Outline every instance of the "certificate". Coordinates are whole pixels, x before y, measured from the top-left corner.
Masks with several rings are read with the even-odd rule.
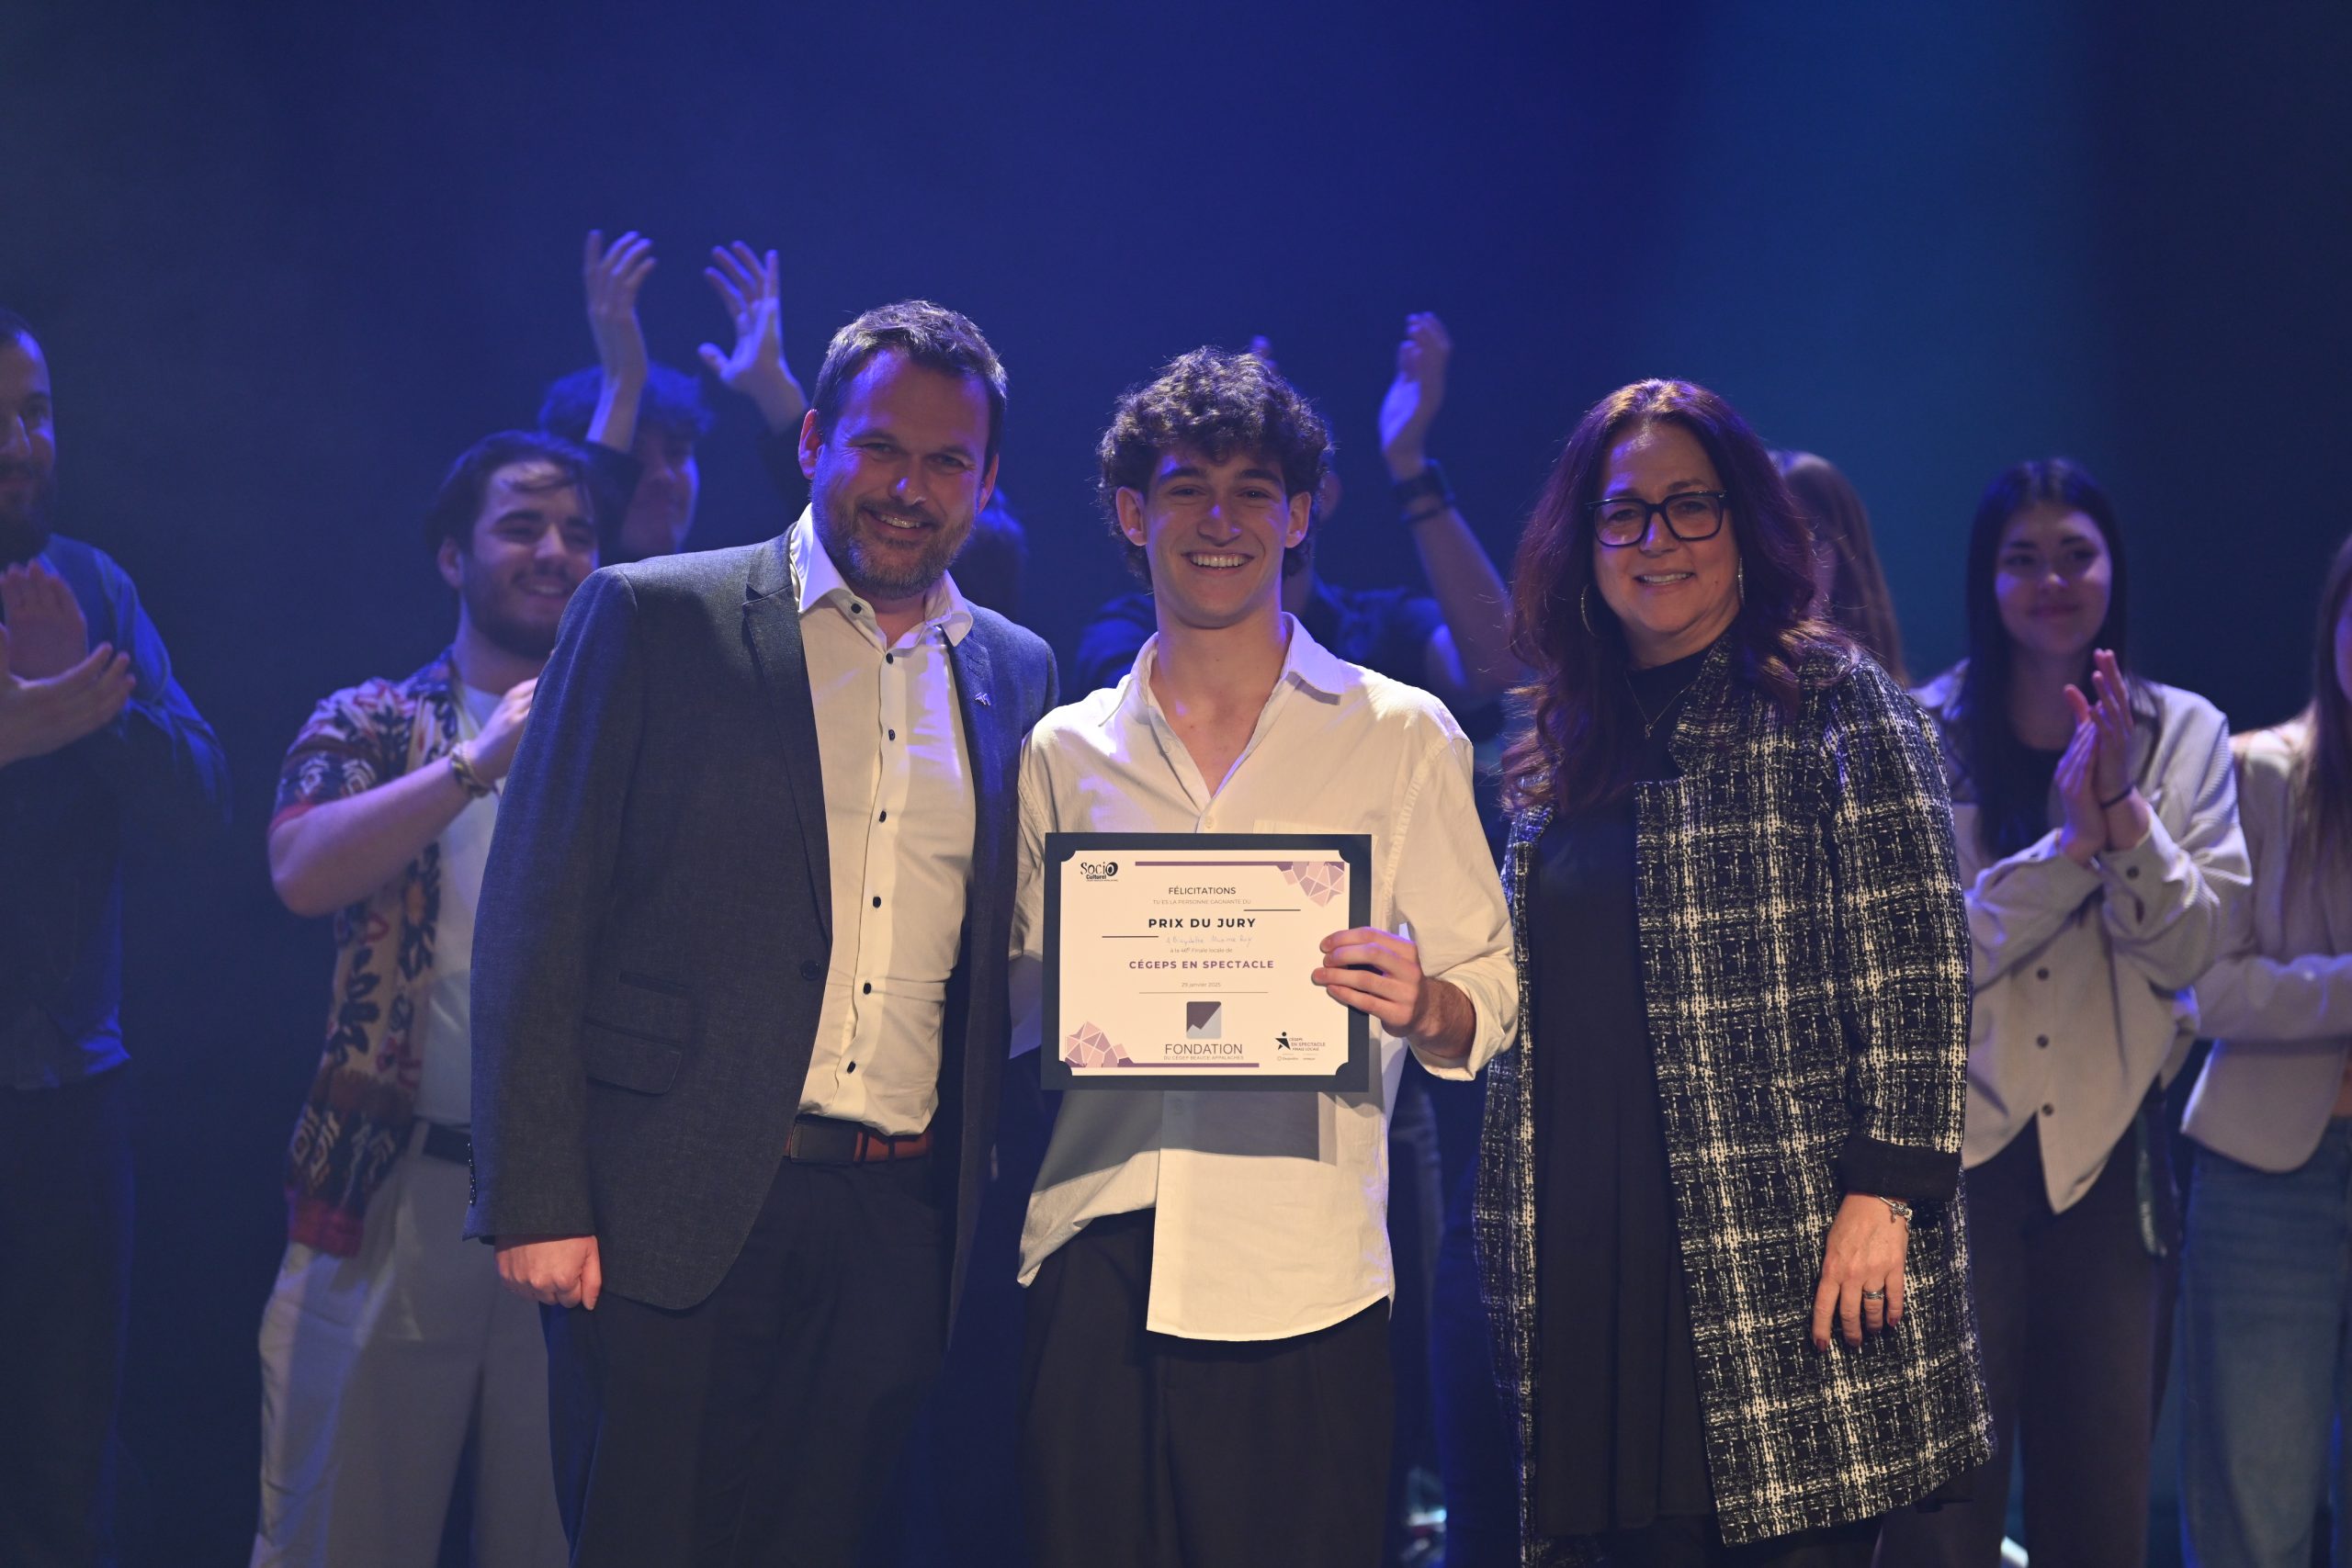
[[[1370,1084],[1372,1056],[1369,1016],[1337,1001],[1311,980],[1325,936],[1370,922],[1370,840],[1365,834],[1048,834],[1044,852],[1043,1083],[1047,1089],[1156,1088],[1363,1091]]]

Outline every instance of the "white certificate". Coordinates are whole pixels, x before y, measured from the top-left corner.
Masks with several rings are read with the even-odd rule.
[[[1371,1050],[1368,1017],[1333,999],[1309,977],[1323,962],[1320,942],[1333,932],[1370,923],[1368,835],[1051,834],[1045,841],[1045,968],[1043,1082],[1046,1088],[1204,1088],[1363,1090],[1370,1086]]]

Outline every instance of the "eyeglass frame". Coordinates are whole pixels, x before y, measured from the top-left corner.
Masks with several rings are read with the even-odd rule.
[[[1649,536],[1652,517],[1664,517],[1668,534],[1679,542],[1699,542],[1716,536],[1722,530],[1728,510],[1729,491],[1679,491],[1660,502],[1649,502],[1637,496],[1610,496],[1586,504],[1585,509],[1594,539],[1604,548],[1634,548]],[[1701,497],[1713,502],[1714,525],[1703,534],[1685,535],[1677,527],[1668,508],[1679,501]],[[1645,510],[1640,528],[1629,538],[1614,542],[1602,535],[1599,514],[1601,508],[1615,505],[1641,505]]]

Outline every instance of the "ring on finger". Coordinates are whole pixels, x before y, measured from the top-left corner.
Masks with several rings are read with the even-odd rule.
[[[1883,1289],[1876,1291],[1864,1290],[1860,1293],[1860,1299],[1866,1303],[1883,1303],[1886,1296],[1886,1292]]]

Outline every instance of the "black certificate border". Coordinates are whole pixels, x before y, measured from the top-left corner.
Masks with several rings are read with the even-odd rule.
[[[1044,844],[1044,965],[1040,1048],[1041,1087],[1050,1090],[1181,1089],[1264,1093],[1292,1091],[1358,1093],[1369,1090],[1373,1058],[1369,1014],[1349,1007],[1347,1055],[1329,1074],[1286,1074],[1272,1077],[1236,1073],[1142,1071],[1079,1075],[1061,1057],[1059,944],[1062,863],[1079,853],[1225,850],[1261,851],[1273,845],[1305,847],[1343,860],[1350,868],[1347,928],[1370,925],[1371,850],[1370,834],[1277,832],[1249,834],[1048,832]]]

